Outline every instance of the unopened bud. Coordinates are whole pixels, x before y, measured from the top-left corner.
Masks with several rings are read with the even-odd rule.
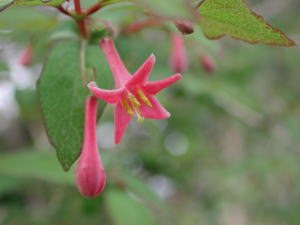
[[[193,33],[194,31],[193,24],[189,21],[185,20],[175,19],[174,22],[177,28],[183,35],[187,35]]]
[[[103,167],[100,155],[97,144],[96,137],[96,122],[98,102],[97,98],[93,96],[87,98],[85,109],[85,120],[84,137],[84,141],[80,157],[75,172],[77,188],[82,195],[86,197],[94,197],[100,193],[103,189],[106,182],[106,178],[105,171]]]

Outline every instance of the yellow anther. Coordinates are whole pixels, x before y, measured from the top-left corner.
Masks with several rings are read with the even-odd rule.
[[[139,107],[142,105],[140,103],[133,94],[128,91],[128,99],[132,102],[135,107]]]
[[[138,123],[142,123],[144,120],[144,119],[141,115],[140,105],[141,106],[140,102],[138,106],[134,101],[131,101],[129,100],[128,104],[131,109],[132,109],[134,113],[137,117],[137,121]]]
[[[146,95],[145,95],[141,89],[137,88],[136,87],[136,91],[141,100],[149,107],[152,107],[152,105],[150,101]]]
[[[121,103],[123,107],[128,114],[132,116],[135,115],[137,116],[137,122],[140,123],[144,121],[144,119],[141,115],[141,109],[140,111],[141,104],[138,100],[133,94],[128,91],[127,92],[127,99],[125,96],[121,101]]]
[[[122,105],[125,110],[129,115],[133,116],[134,114],[134,113],[130,105],[127,101],[126,99],[122,99],[121,102]]]

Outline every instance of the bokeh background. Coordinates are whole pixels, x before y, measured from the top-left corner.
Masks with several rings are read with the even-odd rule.
[[[7,225],[84,225],[88,224],[123,225],[293,225],[300,224],[300,53],[299,47],[287,48],[248,44],[228,38],[212,41],[205,39],[198,26],[195,33],[184,38],[189,58],[189,69],[182,80],[159,95],[159,99],[172,114],[170,119],[162,121],[146,121],[142,124],[132,122],[121,144],[117,146],[113,144],[113,128],[112,107],[108,106],[98,125],[97,133],[101,154],[104,159],[108,180],[108,184],[101,195],[93,199],[86,199],[80,195],[74,185],[74,175],[72,171],[64,173],[56,158],[55,151],[49,144],[41,118],[36,98],[35,85],[48,52],[55,38],[73,35],[56,26],[69,21],[67,17],[61,16],[55,9],[14,7],[0,13],[0,224]],[[122,57],[132,73],[153,52],[157,58],[157,63],[151,79],[155,80],[173,74],[167,64],[171,49],[170,33],[166,29],[149,28],[139,33],[119,36],[116,41]],[[296,0],[248,0],[251,7],[273,25],[283,30],[295,41],[300,43],[300,2]],[[117,5],[95,15],[107,19],[120,27],[143,17],[140,11],[131,5]],[[204,70],[199,60],[199,52],[212,56],[216,69],[210,73]],[[30,66],[20,65],[20,57],[28,45],[32,46],[33,58]]]

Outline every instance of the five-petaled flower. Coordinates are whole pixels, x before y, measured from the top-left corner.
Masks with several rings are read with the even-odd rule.
[[[132,116],[136,115],[140,123],[144,118],[153,119],[163,119],[168,118],[170,114],[159,102],[153,95],[154,95],[183,77],[179,74],[176,74],[165,79],[156,81],[148,81],[148,78],[155,64],[155,56],[152,54],[138,70],[132,76],[125,67],[116,49],[112,40],[108,38],[103,38],[100,42],[100,46],[103,51],[111,69],[114,77],[115,83],[117,89],[113,90],[105,90],[97,87],[96,83],[92,82],[87,85],[94,95],[112,105],[116,105],[114,112],[115,122],[115,144],[119,143],[128,125]]]

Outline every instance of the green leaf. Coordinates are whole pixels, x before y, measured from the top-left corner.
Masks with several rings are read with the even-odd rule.
[[[16,5],[25,6],[56,6],[60,5],[65,1],[63,0],[16,0],[14,4]]]
[[[147,225],[153,225],[157,224],[154,217],[141,201],[136,199],[132,196],[131,196],[126,192],[119,190],[112,189],[107,192],[105,196],[107,210],[112,220],[115,225],[142,225],[140,224]]]
[[[78,42],[72,41],[64,41],[57,44],[52,50],[44,68],[38,83],[38,96],[44,121],[50,141],[57,150],[57,156],[66,172],[80,155],[83,139],[84,117],[84,104],[87,97],[90,93],[87,87],[83,84],[83,80],[81,75],[80,58],[80,46]],[[106,63],[103,55],[97,45],[87,46],[86,55],[86,63],[88,75],[90,74],[94,65],[97,71],[96,78],[96,82],[103,88],[110,88],[112,85],[112,76],[108,73],[109,69]],[[104,102],[100,101],[99,108],[99,112],[104,106]]]
[[[69,173],[62,173],[59,165],[54,155],[47,152],[40,152],[29,150],[18,153],[8,154],[1,154],[0,161],[0,175],[11,178],[31,179],[33,178],[53,182],[64,184],[74,184],[74,179],[73,174]]]
[[[278,29],[274,28],[263,19],[263,17],[258,15],[251,11],[246,3],[242,0],[205,0],[202,1],[198,10],[200,14],[200,24],[203,31],[206,36],[211,39],[216,39],[228,35],[232,37],[252,44],[261,43],[269,45],[288,46],[292,46],[297,45],[282,32]]]
[[[32,35],[37,33],[46,32],[54,27],[58,22],[56,18],[55,13],[45,13],[39,10],[33,8],[21,7],[14,7],[9,10],[7,10],[0,14],[0,30],[13,30],[13,32],[20,31],[22,38],[29,32]]]

